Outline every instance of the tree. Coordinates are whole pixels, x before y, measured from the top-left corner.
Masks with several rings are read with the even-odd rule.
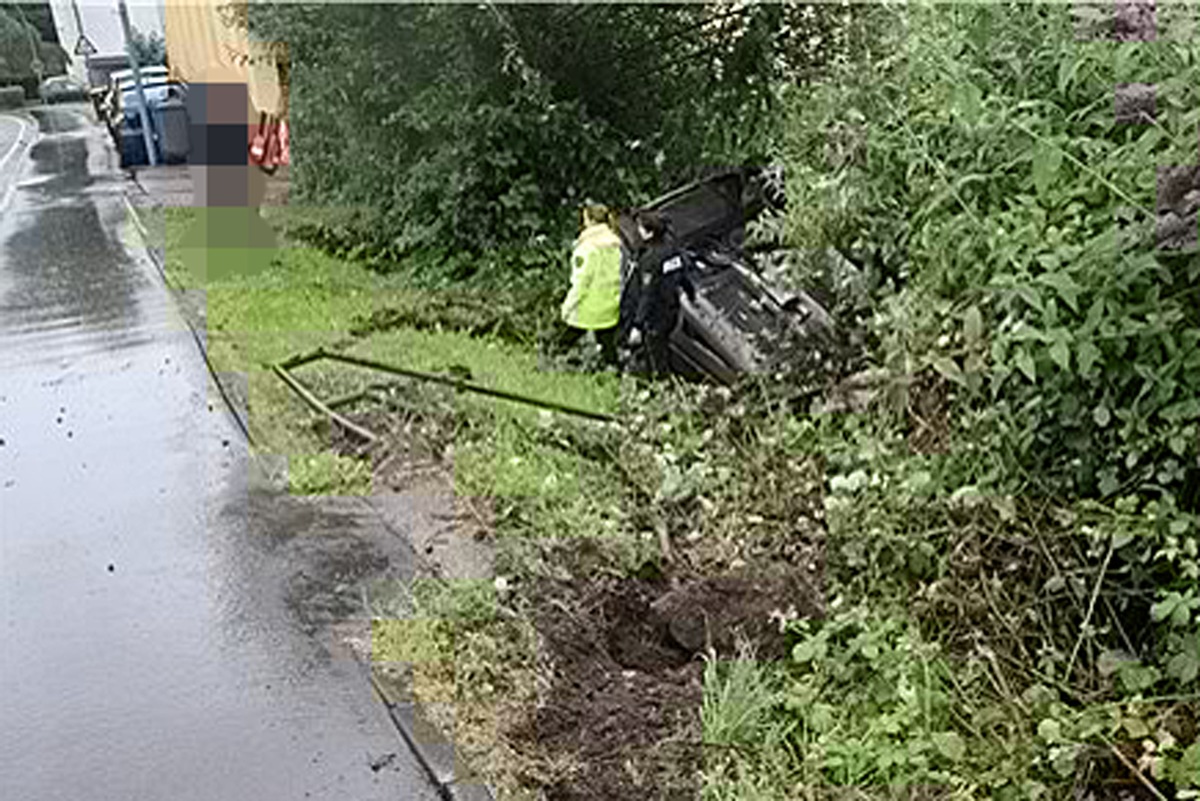
[[[65,72],[66,54],[57,44],[42,40],[38,30],[33,24],[25,19],[23,10],[7,4],[0,5],[0,82],[19,83],[26,86],[28,91],[37,83],[33,63],[35,57],[42,62],[44,76]]]
[[[577,205],[587,194],[617,205],[638,203],[708,168],[761,160],[769,153],[777,82],[795,80],[825,54],[803,46],[832,25],[828,14],[797,7],[750,3],[673,4],[331,4],[321,6],[243,1],[228,6],[229,16],[258,40],[285,43],[289,54],[290,112],[295,129],[293,190],[322,205],[369,207],[376,215],[350,238],[391,255],[471,253],[471,265],[504,250],[525,259],[533,243],[559,243],[573,235]]]
[[[164,38],[154,31],[147,35],[135,29],[132,37],[128,44],[128,49],[131,56],[135,57],[140,66],[156,66],[165,64],[166,58],[166,46]]]

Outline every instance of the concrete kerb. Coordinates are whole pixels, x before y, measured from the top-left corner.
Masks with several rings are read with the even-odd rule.
[[[461,760],[452,742],[430,736],[429,725],[424,721],[417,704],[391,700],[371,675],[370,663],[362,666],[379,700],[384,706],[402,738],[443,799],[447,801],[495,801],[495,794],[485,785],[459,782]],[[249,445],[255,445],[244,411],[235,403],[227,386],[228,379],[218,372],[208,354],[204,334],[186,310],[179,309],[226,408]],[[148,230],[136,206],[125,192],[123,199],[141,245],[165,285],[174,294],[182,294],[185,290],[172,281],[165,268],[165,254],[157,253]],[[265,474],[278,481],[278,472],[262,462],[260,455],[251,446],[250,457]],[[387,525],[383,512],[366,497],[362,501]],[[141,185],[137,183],[138,191],[148,195]]]

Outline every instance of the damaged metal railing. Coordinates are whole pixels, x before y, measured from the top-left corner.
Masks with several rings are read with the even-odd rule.
[[[375,444],[379,439],[378,435],[355,423],[336,411],[334,407],[341,406],[369,395],[372,387],[324,402],[292,374],[293,369],[322,360],[330,360],[406,378],[449,387],[454,389],[532,406],[546,410],[601,422],[614,423],[618,419],[610,415],[481,385],[448,376],[414,370],[369,359],[329,351],[319,348],[311,352],[291,357],[268,368],[312,409],[325,416],[342,428],[370,445]]]

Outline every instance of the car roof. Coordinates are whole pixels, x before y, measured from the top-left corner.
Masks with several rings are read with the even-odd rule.
[[[148,65],[140,68],[143,73],[166,73],[169,69],[164,65]],[[110,77],[119,78],[132,76],[133,72],[132,68],[114,71]]]
[[[144,77],[165,76],[168,72],[168,68],[160,65],[143,67],[140,71]],[[112,72],[110,76],[110,81],[116,83],[122,82],[126,80],[133,80],[133,69],[125,69]]]
[[[142,84],[145,86],[155,86],[164,84],[170,82],[165,74],[156,76],[143,76]],[[136,82],[132,79],[122,80],[119,85],[122,91],[130,91],[136,86]]]

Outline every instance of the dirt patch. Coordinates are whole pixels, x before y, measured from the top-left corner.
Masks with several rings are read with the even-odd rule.
[[[612,580],[543,587],[535,621],[541,643],[542,670],[550,683],[535,711],[510,734],[520,749],[532,755],[541,769],[525,778],[527,784],[543,789],[546,799],[694,798],[698,789],[697,776],[701,763],[702,664],[669,640],[661,623],[649,614],[653,599],[666,589],[649,582]]]
[[[819,585],[802,569],[785,563],[742,568],[722,575],[686,582],[657,599],[653,606],[653,617],[662,620],[671,641],[688,652],[697,653],[711,649],[723,657],[735,657],[739,638],[753,642],[762,658],[782,658],[786,651],[786,641],[781,631],[786,620],[820,617],[824,611],[823,598]]]
[[[824,538],[820,515],[815,508],[763,497],[752,528],[731,539],[745,546],[725,559],[706,555],[717,535],[690,537],[705,526],[700,502],[660,506],[675,557],[664,568],[646,569],[636,577],[619,577],[629,567],[595,538],[566,538],[538,545],[541,579],[521,579],[518,605],[537,631],[536,668],[537,701],[495,720],[495,748],[504,751],[505,788],[533,790],[543,799],[693,799],[699,796],[706,749],[702,721],[705,658],[738,659],[746,642],[760,659],[785,658],[789,642],[783,626],[787,620],[823,615]],[[452,493],[453,440],[458,426],[449,395],[428,387],[399,386],[374,392],[364,403],[341,406],[338,411],[382,437],[370,454],[376,490],[401,494],[422,488],[430,498]],[[457,534],[477,532],[491,545],[492,520],[487,505],[458,498]],[[411,511],[397,511],[396,520],[409,515],[412,540],[423,553],[438,527]],[[361,444],[329,428],[334,446],[348,454],[361,452]],[[779,488],[766,478],[759,489],[767,496]],[[645,509],[645,499],[630,502]]]
[[[450,579],[491,579],[493,575],[493,508],[488,499],[459,496],[454,491],[453,440],[456,424],[451,393],[443,388],[402,382],[373,388],[363,400],[341,411],[347,418],[377,434],[381,439],[368,455],[372,473],[372,504],[403,531],[422,560],[421,574]],[[343,455],[362,456],[362,441],[334,425],[322,422],[334,450]]]
[[[543,770],[525,779],[542,790],[546,799],[595,799],[634,798],[692,799],[698,796],[704,753],[701,713],[703,697],[703,652],[732,659],[740,639],[752,641],[762,657],[782,656],[787,642],[773,613],[812,616],[822,613],[821,596],[801,570],[783,564],[736,571],[710,578],[640,579],[585,579],[541,585],[534,594],[539,599],[534,616],[541,644],[540,663],[547,687],[536,710],[508,734],[521,747],[536,755]]]

